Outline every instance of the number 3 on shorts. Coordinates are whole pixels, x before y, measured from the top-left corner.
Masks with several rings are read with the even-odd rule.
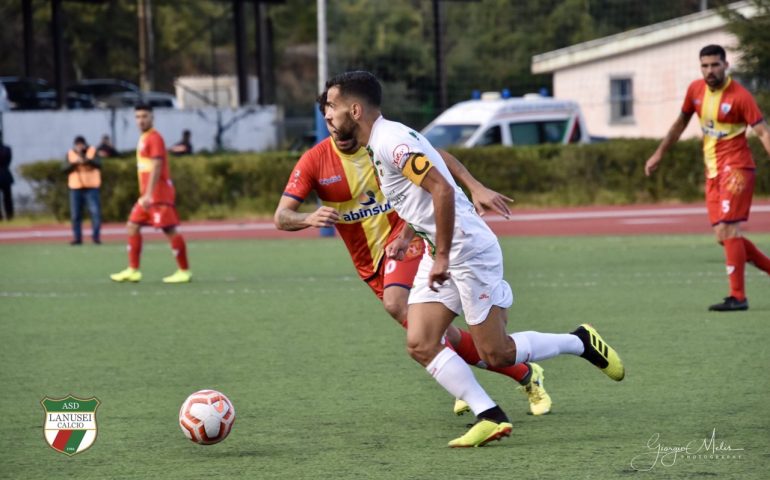
[[[154,212],[153,215],[153,223],[158,224],[159,224],[161,220],[161,216],[160,212]]]
[[[722,200],[722,212],[724,213],[728,213],[730,210],[730,200]]]

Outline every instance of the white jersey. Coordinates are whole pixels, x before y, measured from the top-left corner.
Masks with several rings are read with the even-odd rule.
[[[415,231],[428,242],[433,253],[436,234],[435,213],[431,194],[419,185],[430,168],[435,168],[455,190],[455,222],[450,255],[450,264],[455,264],[487,249],[497,242],[497,238],[476,212],[473,205],[453,179],[443,159],[424,136],[403,124],[387,120],[380,116],[373,125],[367,149],[371,157],[380,182],[381,189],[392,206],[403,219],[410,224]]]

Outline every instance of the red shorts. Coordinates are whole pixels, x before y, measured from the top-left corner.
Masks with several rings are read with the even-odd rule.
[[[755,183],[755,171],[746,169],[733,169],[706,180],[706,201],[709,219],[712,226],[722,223],[735,223],[748,221]]]
[[[385,258],[381,263],[380,267],[374,277],[367,281],[367,283],[379,299],[382,300],[384,289],[393,286],[397,286],[402,287],[408,290],[412,287],[419,265],[425,249],[424,241],[420,238],[415,236],[411,242],[403,260],[397,261],[393,259]]]
[[[145,226],[151,226],[157,228],[165,228],[179,225],[179,221],[177,212],[174,205],[168,204],[152,204],[149,209],[145,209],[137,202],[131,211],[129,218],[129,222]]]

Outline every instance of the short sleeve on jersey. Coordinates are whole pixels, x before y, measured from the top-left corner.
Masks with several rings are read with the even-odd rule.
[[[429,159],[423,153],[418,153],[414,154],[408,155],[402,169],[403,175],[416,185],[420,186],[428,172],[433,166]]]
[[[696,112],[695,106],[696,92],[696,82],[692,82],[689,86],[687,90],[681,110],[683,114],[691,115]]]
[[[754,98],[747,92],[743,97],[744,102],[743,109],[743,113],[745,122],[752,127],[758,124],[764,120],[763,116]]]
[[[315,166],[314,157],[307,151],[300,159],[295,166],[284,190],[284,195],[291,197],[301,202],[305,199],[314,188]]]
[[[165,146],[162,137],[155,132],[149,135],[146,141],[144,150],[145,152],[145,156],[149,158],[163,158],[165,155]]]

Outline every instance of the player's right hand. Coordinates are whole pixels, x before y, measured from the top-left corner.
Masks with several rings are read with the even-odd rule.
[[[339,212],[334,208],[326,206],[322,206],[308,216],[305,221],[310,226],[319,228],[333,226],[339,219]]]
[[[661,156],[657,152],[649,158],[645,164],[645,175],[649,177],[658,167],[661,160]]]
[[[434,286],[434,282],[441,286],[450,278],[450,272],[448,271],[449,265],[448,257],[436,255],[433,265],[428,276],[428,284],[430,289],[436,292],[438,291],[438,287]]]

